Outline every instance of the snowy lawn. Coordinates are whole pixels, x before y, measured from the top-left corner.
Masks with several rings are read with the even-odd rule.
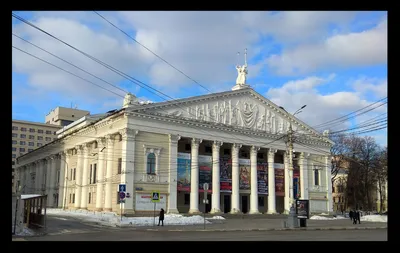
[[[152,226],[154,221],[154,217],[122,217],[122,222],[120,216],[113,212],[98,212],[83,210],[73,210],[51,209],[47,209],[47,215],[56,215],[79,218],[88,221],[102,223],[100,224],[114,226],[121,225],[144,226]],[[198,215],[190,216],[185,216],[178,214],[166,214],[164,217],[164,225],[191,225],[204,224],[204,218]],[[205,224],[210,224],[211,222],[206,219],[216,219],[220,220],[225,218],[219,216],[215,216],[210,218],[206,218]],[[156,222],[158,225],[158,215],[156,218]]]
[[[385,215],[365,215],[360,218],[361,221],[376,222],[387,222],[387,216]],[[333,217],[326,217],[314,215],[315,216],[310,217],[310,220],[334,220],[345,219],[349,219],[342,216]]]
[[[35,232],[28,228],[24,227],[23,231],[19,233],[16,233],[17,236],[34,236],[35,234]]]

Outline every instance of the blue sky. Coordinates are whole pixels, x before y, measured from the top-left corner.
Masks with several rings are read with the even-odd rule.
[[[326,122],[361,108],[387,96],[387,12],[328,12],[100,12],[103,16],[189,76],[213,92],[228,91],[234,84],[236,77],[235,64],[244,62],[243,55],[244,48],[248,48],[249,77],[247,82],[258,92],[291,112],[307,103],[306,109],[298,117],[312,126]],[[42,122],[49,111],[58,106],[70,107],[71,104],[94,114],[121,107],[123,94],[128,91],[143,100],[159,101],[163,99],[103,67],[79,53],[13,18],[13,33],[106,81],[120,87],[123,92],[77,69],[13,36],[14,46],[117,93],[119,96],[73,76],[13,48],[13,119],[18,119]],[[188,97],[208,93],[207,91],[159,59],[106,22],[93,12],[25,12],[19,11],[14,13],[81,50],[152,87],[157,89],[174,98]],[[332,131],[344,129],[388,111],[385,105],[353,119],[331,127]],[[387,134],[386,129],[369,133],[382,145],[386,144]]]

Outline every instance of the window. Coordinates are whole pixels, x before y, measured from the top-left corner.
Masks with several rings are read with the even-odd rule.
[[[91,183],[95,184],[97,180],[97,176],[96,178],[97,174],[97,164],[93,164],[93,182]]]
[[[16,138],[18,135],[19,134],[13,133],[12,132],[12,137]]]
[[[14,147],[12,147],[12,151],[16,151],[16,148]]]
[[[35,129],[31,128],[30,127],[29,132],[34,133],[35,131]]]
[[[264,207],[264,197],[262,196],[260,197],[259,195],[258,200],[258,204],[260,207]]]
[[[76,168],[74,168],[73,175],[73,180],[75,180],[76,176]]]
[[[122,158],[118,158],[118,170],[117,174],[121,174],[122,172]]]
[[[318,169],[314,169],[314,185],[318,186],[319,184],[319,170]]]
[[[19,151],[21,152],[25,152],[25,148],[20,148]]]
[[[15,165],[15,161],[12,161],[12,165]],[[14,168],[12,170],[14,173]]]
[[[38,128],[37,132],[43,134],[43,130],[39,129]]]
[[[37,136],[37,140],[43,140],[43,136]]]
[[[75,193],[73,193],[72,199],[72,203],[75,203]]]
[[[32,149],[28,149],[28,152],[32,152],[34,150]]]
[[[16,154],[12,154],[12,158],[16,158]]]
[[[53,138],[53,141],[57,140],[57,138]]]
[[[72,194],[70,194],[69,197],[69,203],[73,202],[72,201]]]
[[[52,131],[50,130],[46,130],[46,134],[52,134]]]
[[[40,147],[44,144],[41,143],[37,143],[37,147]]]
[[[46,137],[45,140],[47,141],[51,141],[51,137]]]
[[[185,194],[184,197],[184,205],[190,205],[190,195],[189,194]]]
[[[53,134],[56,135],[56,131],[54,131]]]
[[[20,138],[25,139],[26,138],[26,134],[22,134],[21,133]]]
[[[12,144],[17,144],[17,141],[16,140],[12,140]]]
[[[21,127],[21,131],[24,132],[28,131],[27,130],[25,127]]]
[[[92,184],[92,164],[90,164],[89,180],[89,184]]]
[[[71,169],[70,178],[68,179],[72,180],[73,176],[73,169]]]
[[[28,145],[30,146],[34,146],[34,142],[29,142]]]
[[[35,138],[35,136],[33,135],[29,135],[29,139],[30,139],[34,140]]]
[[[61,182],[60,181],[60,170],[58,170],[57,173],[57,183]]]
[[[26,145],[26,142],[24,141],[20,141],[20,145]]]
[[[12,126],[12,130],[18,130],[18,127],[16,126]]]
[[[88,201],[89,205],[91,202],[91,193],[89,192]]]
[[[147,157],[147,174],[155,174],[155,170],[156,158],[154,153],[149,153]]]

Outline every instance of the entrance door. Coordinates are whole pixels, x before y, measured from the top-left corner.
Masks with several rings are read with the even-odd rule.
[[[230,195],[224,195],[224,213],[229,213],[231,208],[231,199]]]
[[[248,196],[242,196],[242,208],[241,208],[243,213],[247,213],[248,211]]]

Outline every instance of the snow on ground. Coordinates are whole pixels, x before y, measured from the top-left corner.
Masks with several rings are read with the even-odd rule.
[[[359,219],[362,221],[377,222],[387,222],[387,215],[365,215],[367,216],[363,216]]]
[[[47,215],[56,215],[73,217],[83,219],[87,221],[103,223],[101,224],[105,225],[109,225],[114,226],[122,224],[124,225],[141,226],[152,226],[154,222],[154,217],[122,217],[122,222],[120,216],[113,212],[98,212],[83,210],[73,210],[51,209],[47,209]],[[198,215],[190,216],[185,216],[178,214],[166,214],[164,217],[164,225],[189,225],[204,224],[204,218]],[[211,219],[224,219],[223,217],[219,216],[215,216]],[[158,216],[156,216],[155,219],[156,224],[158,224]],[[208,222],[206,218],[205,224],[209,224],[212,222]]]
[[[365,215],[360,218],[361,221],[376,222],[387,222],[387,216],[385,215]],[[331,220],[346,219],[350,219],[343,216],[331,217],[326,217],[315,215],[311,217],[310,216],[310,220]]]
[[[311,217],[310,216],[310,220],[333,220],[346,219],[348,219],[342,216],[332,217],[327,217],[315,215]]]
[[[224,220],[225,218],[221,216],[215,216],[206,218],[208,220]]]
[[[35,232],[30,229],[25,227],[22,232],[18,233],[16,233],[16,235],[21,236],[31,236],[35,235]]]

